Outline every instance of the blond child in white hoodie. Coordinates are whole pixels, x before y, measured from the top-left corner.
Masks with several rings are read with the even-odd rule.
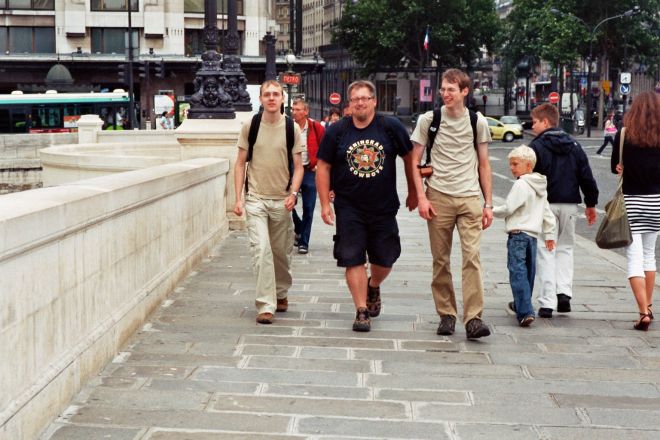
[[[536,319],[532,303],[532,293],[536,268],[537,238],[544,237],[546,249],[551,251],[555,248],[556,225],[554,216],[551,211],[547,200],[546,177],[538,173],[532,172],[536,162],[534,150],[524,144],[510,151],[508,156],[510,169],[516,179],[503,205],[496,206],[493,210],[494,217],[505,218],[505,227],[508,234],[507,249],[507,264],[514,301],[507,305],[515,313],[520,327],[528,327]]]

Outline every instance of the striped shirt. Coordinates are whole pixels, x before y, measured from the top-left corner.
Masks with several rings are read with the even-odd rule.
[[[633,233],[650,233],[660,231],[660,194],[642,195],[630,195],[624,194],[625,203],[630,226]]]

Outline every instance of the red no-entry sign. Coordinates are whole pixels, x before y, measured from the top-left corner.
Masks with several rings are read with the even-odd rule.
[[[329,95],[329,100],[330,104],[335,105],[337,105],[341,103],[341,96],[339,93],[335,92],[334,92]]]
[[[550,103],[555,104],[559,102],[559,94],[556,92],[552,92],[548,95],[548,99]]]

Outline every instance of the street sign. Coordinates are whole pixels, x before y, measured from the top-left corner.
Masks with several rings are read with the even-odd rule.
[[[341,96],[339,93],[335,92],[334,92],[330,94],[328,99],[330,104],[335,105],[337,105],[341,103]]]
[[[630,84],[631,82],[631,73],[629,72],[622,72],[620,75],[620,83],[623,84]]]
[[[620,92],[622,95],[626,95],[630,94],[631,88],[629,84],[621,84],[620,87]]]
[[[292,72],[285,72],[280,75],[280,80],[281,78],[282,83],[289,85],[298,85],[300,82],[300,75]]]
[[[559,102],[559,94],[556,92],[552,92],[548,95],[548,99],[551,104],[555,104]]]

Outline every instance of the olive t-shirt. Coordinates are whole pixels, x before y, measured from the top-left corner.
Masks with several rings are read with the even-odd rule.
[[[472,129],[468,110],[465,109],[464,114],[457,118],[449,117],[443,105],[441,122],[431,153],[432,176],[427,180],[427,184],[432,188],[449,196],[458,197],[472,196],[481,194],[478,176],[478,162],[477,153],[474,147]],[[433,118],[433,112],[431,111],[419,116],[418,122],[410,140],[425,146],[428,138],[428,130]],[[478,113],[477,126],[477,144],[492,142],[486,119]]]
[[[261,198],[268,199],[283,199],[290,195],[287,186],[290,178],[288,157],[286,145],[285,116],[281,115],[280,119],[274,123],[268,123],[262,119],[255,144],[254,143],[252,158],[247,167],[248,186],[247,192]],[[248,150],[249,145],[248,138],[251,123],[251,119],[241,127],[237,145],[239,149]],[[302,153],[302,140],[299,126],[294,123],[294,144],[292,154]]]

